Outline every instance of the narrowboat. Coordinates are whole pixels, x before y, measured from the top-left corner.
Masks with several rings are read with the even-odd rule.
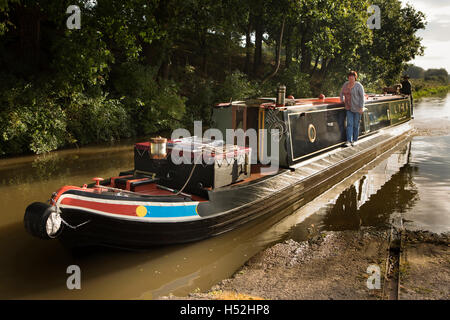
[[[104,246],[137,250],[159,245],[196,241],[221,234],[257,218],[274,214],[293,204],[303,205],[394,146],[410,132],[411,107],[409,96],[386,94],[366,95],[365,111],[360,124],[360,139],[354,147],[345,148],[346,116],[344,106],[338,97],[305,99],[285,98],[285,89],[280,87],[276,98],[261,98],[214,105],[212,112],[212,125],[216,130],[212,137],[155,138],[134,145],[134,168],[107,179],[96,177],[93,184],[79,186],[66,185],[53,193],[48,203],[34,202],[26,208],[24,218],[25,229],[32,235],[42,239],[57,238],[69,247]],[[224,141],[230,130],[235,136]],[[240,130],[245,134],[241,140],[236,133]]]

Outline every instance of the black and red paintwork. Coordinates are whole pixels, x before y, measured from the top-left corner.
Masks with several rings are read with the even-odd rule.
[[[251,220],[278,212],[295,203],[302,205],[390,148],[404,136],[404,132],[388,135],[382,138],[369,136],[383,128],[387,129],[411,120],[410,107],[407,96],[368,96],[361,129],[362,147],[345,158],[338,157],[320,170],[307,174],[303,171],[292,169],[295,165],[306,159],[341,146],[345,140],[345,111],[337,98],[288,100],[285,106],[277,108],[274,99],[262,99],[216,106],[216,121],[228,121],[223,115],[228,112],[231,123],[224,123],[221,127],[238,128],[281,128],[280,144],[281,168],[274,174],[264,176],[258,173],[259,165],[253,165],[250,177],[237,183],[218,188],[210,187],[198,192],[198,181],[192,181],[196,186],[190,194],[178,193],[167,186],[164,179],[134,170],[122,173],[103,182],[81,187],[65,186],[52,195],[50,210],[60,215],[64,226],[55,236],[70,247],[99,245],[133,249],[144,249],[151,246],[200,240],[229,231]],[[26,211],[26,217],[42,214],[32,204]],[[35,235],[31,222],[24,221],[28,230]],[[258,136],[258,156],[263,142]],[[184,170],[183,177],[180,181],[184,181],[190,170]],[[253,113],[257,118],[252,120],[248,115]],[[238,113],[244,110],[242,118]],[[142,151],[142,144],[138,147]]]

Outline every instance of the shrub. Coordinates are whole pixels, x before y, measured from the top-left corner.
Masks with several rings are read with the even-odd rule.
[[[194,121],[201,120],[208,125],[209,123],[211,112],[211,108],[217,101],[217,90],[215,81],[211,79],[202,77],[195,73],[195,67],[187,64],[176,73],[179,75],[178,83],[182,83],[181,91],[185,97],[189,97],[186,101],[186,112],[183,119],[183,123],[186,128],[192,125]]]
[[[189,97],[186,103],[186,113],[184,121],[186,124],[191,125],[194,121],[199,120],[203,120],[209,123],[211,112],[211,107],[220,99],[216,98],[215,82],[211,80],[194,77],[191,78],[194,80],[189,83],[189,90],[190,92]]]
[[[218,87],[217,91],[216,102],[227,102],[231,100],[239,100],[254,96],[258,93],[254,86],[244,73],[238,71],[234,71],[234,72],[226,76],[225,81]]]
[[[30,150],[38,154],[55,150],[64,145],[67,141],[68,136],[66,130],[66,117],[64,112],[52,97],[48,96],[44,88],[37,88],[29,84],[24,85],[26,86],[11,88],[6,91],[1,92],[0,97],[1,110],[0,115],[0,129],[1,133],[0,142],[0,154],[15,154],[28,151]]]
[[[292,63],[289,68],[284,70],[278,77],[277,79],[280,84],[285,84],[287,92],[285,93],[288,95],[292,95],[297,98],[303,98],[312,96],[310,85],[310,76],[301,72],[299,63]]]
[[[66,111],[67,115],[67,128],[72,134],[74,138],[72,142],[77,142],[82,145],[94,142],[104,142],[117,140],[123,137],[130,137],[132,133],[130,129],[130,119],[125,109],[120,100],[116,99],[107,99],[106,95],[102,95],[93,97],[89,97],[81,93],[75,93],[71,98],[71,102]]]
[[[167,80],[156,81],[157,70],[153,67],[145,66],[135,62],[127,62],[118,67],[114,72],[115,76],[113,82],[114,87],[116,94],[120,99],[129,115],[132,123],[133,133],[140,135],[147,135],[161,130],[170,129],[178,126],[185,112],[185,98],[179,94],[179,89],[175,82]]]

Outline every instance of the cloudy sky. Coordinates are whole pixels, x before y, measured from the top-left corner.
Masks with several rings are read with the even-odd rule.
[[[416,9],[421,11],[426,15],[426,19],[428,23],[425,30],[418,31],[418,35],[423,38],[422,44],[426,47],[424,56],[417,57],[412,63],[425,69],[432,68],[444,68],[450,72],[450,0],[401,0],[404,4],[409,3]]]

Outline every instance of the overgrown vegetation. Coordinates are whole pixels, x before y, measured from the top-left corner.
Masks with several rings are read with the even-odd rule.
[[[449,76],[448,71],[442,68],[440,69],[432,69],[424,70],[423,68],[413,65],[409,65],[405,73],[406,74],[411,77],[411,82],[413,90],[413,97],[416,99],[423,97],[431,96],[436,95],[445,95],[450,91]]]
[[[363,84],[369,88],[397,83],[406,63],[424,51],[415,32],[425,27],[424,15],[409,5],[402,7],[400,0],[237,0],[94,0],[0,0],[0,156],[26,152],[43,153],[66,146],[113,140],[133,136],[144,136],[182,126],[187,126],[194,120],[209,121],[211,107],[214,103],[260,96],[273,96],[278,84],[286,84],[289,96],[301,97],[337,94],[349,69],[357,70]],[[81,9],[81,29],[69,30],[66,25],[68,5],[78,5]],[[377,4],[381,8],[382,29],[368,29],[368,5]]]
[[[432,83],[426,82],[422,84],[415,81],[412,81],[413,89],[414,87],[413,93],[413,97],[414,99],[418,99],[423,97],[436,96],[434,95],[441,96],[445,96],[450,90],[450,85],[440,85],[437,83]]]

